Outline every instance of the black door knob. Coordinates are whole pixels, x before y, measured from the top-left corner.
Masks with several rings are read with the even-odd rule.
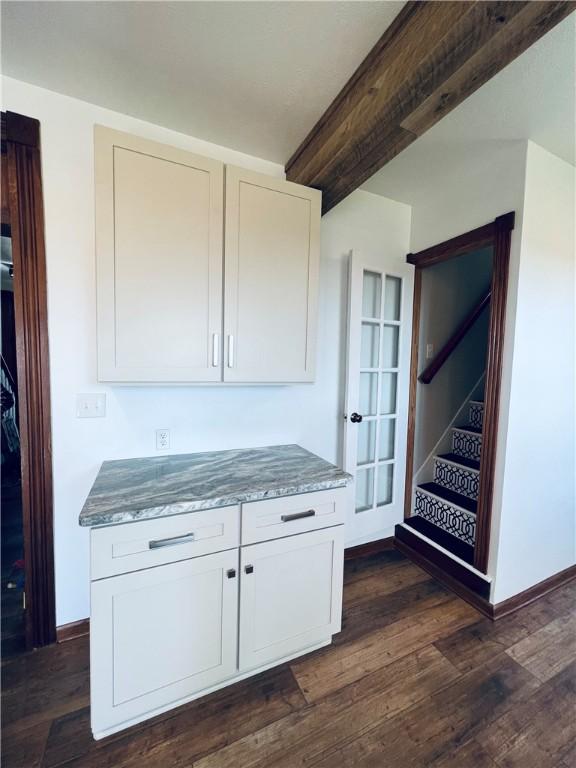
[[[350,421],[353,423],[358,423],[362,422],[363,418],[363,416],[355,412],[351,414]]]

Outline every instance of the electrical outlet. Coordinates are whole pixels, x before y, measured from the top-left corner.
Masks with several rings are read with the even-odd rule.
[[[156,450],[165,450],[169,449],[170,445],[170,431],[167,429],[156,429]]]
[[[106,397],[105,393],[98,393],[94,394],[78,394],[76,401],[76,416],[79,418],[92,418],[105,417],[106,413]]]
[[[431,343],[427,343],[426,346],[426,359],[431,359],[434,355],[434,345]]]

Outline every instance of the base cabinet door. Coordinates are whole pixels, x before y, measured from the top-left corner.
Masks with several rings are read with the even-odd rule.
[[[117,729],[120,724],[143,719],[151,713],[173,707],[177,702],[233,676],[237,672],[238,613],[238,549],[219,553],[93,582],[91,586],[91,682],[92,730],[97,737]]]
[[[240,672],[268,664],[276,660],[296,654],[303,649],[329,640],[332,635],[340,631],[341,619],[343,564],[343,525],[243,547],[241,551],[240,630],[239,662]]]

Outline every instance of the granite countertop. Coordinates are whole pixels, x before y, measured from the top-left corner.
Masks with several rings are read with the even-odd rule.
[[[345,486],[353,478],[344,471],[297,445],[283,445],[268,447],[109,461],[103,463],[79,517],[80,526],[103,526],[203,510],[263,499]]]

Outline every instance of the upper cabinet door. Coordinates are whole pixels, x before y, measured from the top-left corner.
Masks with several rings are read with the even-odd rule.
[[[321,193],[316,190],[235,167],[226,166],[224,381],[251,383],[284,383],[313,381],[316,339]]]
[[[96,125],[95,140],[97,286],[99,380],[123,382],[205,382],[221,380],[222,309],[222,267],[223,163]]]

